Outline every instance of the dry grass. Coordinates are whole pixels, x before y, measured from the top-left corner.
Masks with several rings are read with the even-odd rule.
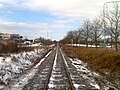
[[[101,48],[96,48],[98,49],[94,48],[90,48],[78,47],[71,47],[63,46],[63,49],[68,56],[73,57],[77,57],[83,61],[87,63],[88,63],[89,66],[95,70],[100,72],[104,74],[109,73],[109,75],[113,77],[120,78],[120,52],[106,50]]]
[[[14,41],[10,40],[6,40],[6,41],[1,40],[0,43],[0,54],[4,54],[15,53],[26,51],[33,51],[35,49],[47,48],[49,47],[44,47],[46,46],[42,47],[41,46],[31,47],[18,47],[18,43]]]
[[[0,53],[12,53],[17,51],[18,50],[17,45],[18,45],[17,42],[11,40],[9,41],[5,40],[7,41],[2,41],[1,39],[0,44]]]

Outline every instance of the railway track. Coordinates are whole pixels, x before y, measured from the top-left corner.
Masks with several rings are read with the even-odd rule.
[[[82,68],[82,70],[81,70],[77,68],[76,69],[77,63],[73,63],[73,61],[64,54],[59,46],[56,46],[49,55],[45,57],[45,58],[37,68],[35,68],[33,69],[37,69],[33,77],[28,80],[27,84],[21,87],[18,86],[13,89],[14,88],[8,89],[4,89],[7,90],[108,90],[103,88],[106,88],[107,84],[105,85],[106,81],[105,83],[96,81],[91,71],[87,70],[90,72],[84,72],[86,68]],[[80,63],[79,65],[78,65],[80,69],[82,67]]]
[[[60,48],[57,48],[56,53],[56,57],[55,58],[53,67],[52,72],[50,76],[51,76],[48,83],[47,84],[48,88],[45,89],[47,90],[74,90],[74,89],[70,76],[68,70],[67,72],[67,68],[64,62],[63,56],[62,55],[60,51]]]
[[[45,59],[43,63],[40,63],[42,64],[38,67],[39,69],[38,71],[33,78],[29,80],[28,84],[25,85],[22,90],[74,90],[74,88],[72,82],[70,78],[70,76],[66,68],[67,68],[64,62],[64,60],[60,50],[60,48],[56,47],[49,56]]]

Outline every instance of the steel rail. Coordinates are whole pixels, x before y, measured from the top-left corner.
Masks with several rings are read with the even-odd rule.
[[[52,61],[52,65],[51,64],[50,70],[47,77],[48,77],[46,81],[46,84],[45,83],[44,90],[48,90],[48,84],[49,84],[50,78],[52,73],[52,68],[53,68],[54,62],[55,61],[55,57],[57,52],[55,53],[55,55],[54,55],[54,60]],[[57,50],[56,50],[57,51]]]
[[[64,68],[66,72],[66,74],[69,80],[70,88],[71,90],[75,90],[74,87],[73,82],[72,84],[72,80],[70,74],[70,73],[67,66],[65,62],[65,58],[61,49],[59,47],[59,49],[61,53],[62,59],[63,57],[63,62]]]
[[[70,87],[69,86],[70,90],[75,90],[73,85],[72,80],[70,76],[70,74],[67,66],[65,62],[65,58],[60,48],[58,47],[56,47],[56,52],[54,56],[54,60],[51,62],[53,62],[50,68],[50,70],[47,77],[46,83],[44,87],[44,90],[48,90],[49,86],[48,88],[48,85],[50,81],[50,77],[52,76],[53,67],[55,59],[55,58],[57,55],[57,54],[59,51],[62,58],[63,66],[63,67],[65,71],[65,74],[68,79]],[[58,48],[58,52],[57,51]]]

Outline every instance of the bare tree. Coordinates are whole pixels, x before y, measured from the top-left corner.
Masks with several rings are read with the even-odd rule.
[[[100,40],[101,36],[103,32],[102,28],[101,24],[102,25],[99,19],[94,19],[91,25],[90,37],[93,41],[94,42],[96,47],[97,47],[99,43],[98,43]]]
[[[73,38],[74,42],[75,44],[76,42],[76,47],[78,43],[79,45],[79,41],[81,34],[82,33],[78,30],[76,30],[72,33],[74,33],[74,40]]]
[[[83,24],[82,28],[81,29],[82,32],[81,33],[84,39],[85,39],[86,47],[88,47],[89,34],[90,34],[91,27],[91,23],[89,19],[86,19]]]
[[[79,47],[82,40],[83,36],[82,33],[82,29],[80,28],[78,28],[78,37],[77,35],[78,39],[78,41]]]
[[[71,46],[73,44],[74,34],[73,35],[74,31],[69,31],[67,34],[66,38],[68,39],[65,39],[69,41],[66,41],[70,44],[71,42]]]
[[[110,18],[108,18],[109,22],[109,25],[107,21],[107,23],[105,23],[105,27],[104,32],[105,30],[105,36],[106,34],[109,38],[110,37],[111,40],[109,41],[111,44],[111,49],[113,45],[113,35],[111,31],[113,30],[113,22],[111,22]]]
[[[113,4],[113,8],[110,10],[106,12],[105,13],[105,19],[109,28],[110,28],[108,32],[109,32],[111,36],[114,40],[115,44],[115,48],[117,52],[118,50],[118,41],[120,34],[120,10],[119,3],[115,2],[116,3],[111,3]]]

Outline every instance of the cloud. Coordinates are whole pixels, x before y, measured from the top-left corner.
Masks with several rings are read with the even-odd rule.
[[[36,11],[46,11],[50,13],[52,15],[58,16],[61,17],[79,18],[80,17],[94,17],[100,13],[102,11],[103,5],[106,2],[111,0],[0,0],[0,8],[7,7],[7,8],[10,7],[14,9],[18,8],[21,9],[26,9]],[[112,0],[114,1],[116,0]],[[17,8],[14,8],[15,7]]]
[[[103,5],[106,1],[107,2],[111,0],[0,0],[0,8],[7,7],[7,8],[10,7],[12,8],[13,6],[13,9],[17,8],[22,9],[26,9],[36,11],[46,11],[50,13],[51,15],[55,15],[61,17],[69,17],[73,18],[84,17],[94,17],[99,14],[102,10],[103,9]],[[114,1],[116,0],[112,0]]]
[[[13,33],[21,33],[19,34],[23,33],[28,34],[24,32],[29,32],[31,34],[35,32],[40,33],[44,33],[48,31],[48,32],[52,32],[52,30],[49,30],[53,28],[51,27],[55,28],[53,26],[46,23],[30,23],[18,22],[20,23],[16,22],[11,22],[3,20],[0,20],[0,32]]]
[[[31,34],[35,32],[39,33],[54,32],[53,30],[58,29],[63,29],[67,28],[70,22],[74,22],[70,19],[66,20],[53,20],[55,21],[51,24],[45,23],[40,23],[32,22],[34,23],[19,22],[13,22],[4,20],[0,20],[0,31],[3,32],[14,33],[18,33],[31,32]]]
[[[0,8],[1,10],[4,6],[4,5],[0,3]]]
[[[103,1],[105,2],[105,0],[101,0],[100,1],[96,0],[89,0],[91,1],[87,0],[30,0],[25,2],[24,3],[25,7],[29,9],[34,10],[40,11],[41,10],[45,10],[50,12],[50,14],[62,17],[68,17],[77,18],[83,16],[94,16],[99,13],[102,7],[103,3]]]
[[[112,1],[110,0],[0,0],[0,14],[3,15],[8,15],[4,17],[3,17],[5,20],[0,20],[0,30],[1,32],[16,33],[31,35],[31,36],[36,33],[39,34],[44,34],[47,32],[54,32],[57,34],[56,37],[59,33],[57,32],[61,32],[63,33],[69,30],[73,30],[76,29],[85,18],[89,18],[91,19],[99,15],[103,8],[103,4],[108,1]],[[30,23],[24,20],[19,20],[24,22],[15,22],[18,21],[20,21],[15,18],[12,17],[15,15],[17,15],[20,9],[21,12],[23,9],[23,14],[28,12],[24,12],[26,11],[30,11],[30,14],[38,12],[40,13],[44,12],[48,14],[48,15],[44,17],[52,16],[53,18],[51,18],[47,21],[44,20],[42,21],[47,23],[32,22]],[[7,21],[6,20],[11,20],[13,21]],[[54,18],[55,16],[55,19],[52,19]],[[18,17],[20,16],[15,16]],[[112,0],[114,1],[116,0]],[[17,10],[17,14],[16,13]],[[2,18],[2,15],[1,17]]]
[[[4,6],[5,7],[21,7],[25,0],[0,0],[0,4]]]
[[[21,35],[26,36],[30,38],[32,37],[33,38],[39,37],[41,35],[46,38],[46,34],[48,31],[48,33],[57,37],[60,33],[58,34],[58,32],[64,32],[63,31],[65,32],[67,30],[71,30],[75,28],[79,28],[75,25],[72,25],[72,23],[73,23],[77,20],[73,19],[68,19],[64,20],[54,20],[52,24],[46,23],[39,23],[31,22],[33,23],[21,22],[13,22],[4,20],[0,20],[0,32],[5,33],[16,33]],[[52,34],[55,33],[56,33],[56,29],[57,31],[57,36],[56,34]]]
[[[80,17],[95,17],[96,15],[100,15],[98,14],[102,11],[103,7],[103,4],[108,1],[111,1],[109,0],[26,0],[28,1],[24,2],[24,6],[29,9],[39,11],[45,10],[49,12],[50,14],[55,15],[61,17],[79,18]],[[116,0],[112,0],[114,1]]]

